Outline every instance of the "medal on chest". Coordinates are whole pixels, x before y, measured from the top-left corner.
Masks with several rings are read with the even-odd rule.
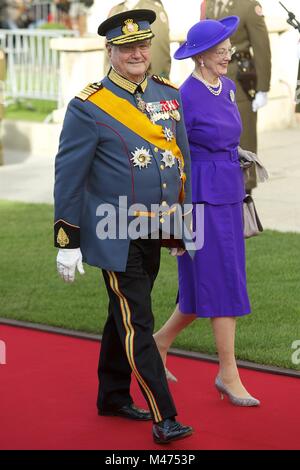
[[[133,163],[134,167],[138,167],[140,170],[144,168],[148,168],[148,165],[152,163],[151,159],[152,159],[151,155],[149,150],[148,150],[143,147],[139,149],[137,146],[135,151],[130,153],[133,155],[133,159],[132,157],[131,160]]]
[[[163,101],[151,102],[145,103],[145,109],[150,118],[151,122],[156,123],[156,121],[173,119],[179,122],[181,118],[179,110],[180,106],[178,100],[161,100]]]
[[[171,168],[175,165],[176,159],[175,155],[171,152],[172,151],[167,150],[163,152],[162,153],[162,157],[163,155],[162,161],[165,165],[165,167]]]

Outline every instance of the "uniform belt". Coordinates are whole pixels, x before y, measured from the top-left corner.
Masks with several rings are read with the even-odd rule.
[[[177,208],[178,207],[175,207],[167,211],[160,211],[159,213],[148,211],[150,212],[142,211],[135,211],[134,214],[135,217],[147,217],[152,218],[170,215],[176,212]]]
[[[231,151],[217,152],[210,152],[212,153],[205,152],[191,151],[192,162],[193,161],[237,161],[239,158],[238,151],[239,150],[235,149]]]

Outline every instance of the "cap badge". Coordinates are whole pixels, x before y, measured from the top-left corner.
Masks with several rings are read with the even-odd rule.
[[[124,34],[131,34],[136,32],[139,31],[139,25],[136,23],[134,23],[133,19],[127,19],[126,21],[125,19],[124,25],[122,28],[123,35]]]

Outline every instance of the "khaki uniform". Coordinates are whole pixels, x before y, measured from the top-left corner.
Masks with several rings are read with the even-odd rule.
[[[218,19],[221,17],[236,15],[240,17],[240,24],[236,33],[230,38],[232,45],[236,47],[238,52],[249,52],[250,48],[252,49],[257,75],[257,91],[267,92],[270,88],[271,72],[271,55],[269,38],[261,6],[256,0],[230,0],[222,11],[218,18],[214,15],[216,11],[215,7],[217,0],[207,0],[207,8],[206,15],[208,19]],[[228,71],[228,77],[235,81],[237,88],[237,102],[242,119],[244,129],[241,138],[241,147],[252,152],[257,153],[257,113],[252,112],[252,104],[240,84],[236,79],[238,68],[237,63],[233,58]],[[247,190],[256,187],[256,178],[254,170],[247,184]]]
[[[149,9],[155,11],[157,17],[155,21],[151,26],[151,28],[155,36],[152,40],[151,55],[152,58],[149,73],[169,78],[171,63],[170,49],[169,28],[169,24],[167,14],[160,0],[139,0],[134,7],[134,9]],[[125,2],[122,2],[111,9],[109,16],[111,16],[126,11]],[[105,62],[105,72],[108,72],[109,64],[108,58],[106,55]]]
[[[297,79],[298,83],[297,84],[296,94],[296,98],[298,102],[296,105],[296,113],[300,113],[300,63],[299,61],[298,75]]]
[[[4,162],[3,157],[2,135],[2,131],[1,127],[2,121],[4,117],[4,106],[3,101],[4,97],[3,95],[4,83],[6,72],[5,60],[5,56],[4,52],[0,49],[0,165],[3,165]]]

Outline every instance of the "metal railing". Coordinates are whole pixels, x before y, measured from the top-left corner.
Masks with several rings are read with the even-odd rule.
[[[59,79],[59,52],[50,48],[50,39],[59,37],[72,36],[76,36],[77,32],[69,30],[35,30],[20,29],[18,30],[0,30],[0,48],[4,51],[6,56],[7,72],[5,89],[6,103],[20,99],[34,99],[59,101]]]

